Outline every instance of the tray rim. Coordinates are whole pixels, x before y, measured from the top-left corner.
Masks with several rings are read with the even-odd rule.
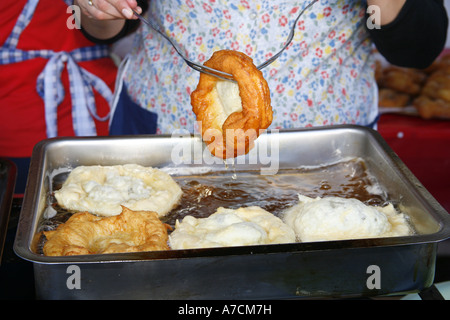
[[[399,173],[413,185],[416,192],[433,210],[433,217],[438,216],[439,230],[431,234],[415,235],[398,237],[375,238],[333,241],[261,245],[195,249],[173,250],[150,252],[142,252],[86,255],[63,257],[49,257],[37,254],[31,251],[30,247],[32,240],[32,221],[34,214],[33,205],[38,203],[38,193],[40,186],[36,184],[28,183],[25,191],[22,211],[20,215],[16,237],[14,243],[14,251],[20,257],[31,262],[43,264],[62,264],[111,263],[145,261],[153,261],[173,259],[187,259],[236,255],[291,253],[366,248],[375,248],[410,245],[431,244],[440,242],[450,238],[450,215],[445,210],[423,186],[376,130],[367,127],[356,125],[336,125],[322,127],[270,130],[266,134],[279,133],[291,133],[317,131],[338,131],[349,130],[362,132],[375,140],[388,157],[387,161],[396,167]],[[67,137],[46,139],[36,144],[33,153],[30,165],[29,177],[35,173],[38,178],[42,177],[41,167],[44,161],[45,151],[48,145],[60,142],[75,141],[92,141],[132,139],[154,139],[171,138],[171,135],[143,135],[96,137]],[[27,210],[32,214],[26,214]],[[191,138],[196,136],[191,134]]]
[[[5,184],[5,190],[0,190],[0,266],[2,260],[3,252],[6,240],[5,241],[7,232],[11,208],[14,196],[14,191],[16,183],[17,175],[17,166],[10,160],[4,157],[0,157],[0,163],[4,164],[7,168],[7,173],[4,180]]]

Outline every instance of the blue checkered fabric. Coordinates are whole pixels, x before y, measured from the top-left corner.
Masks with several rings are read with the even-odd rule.
[[[79,66],[78,62],[93,60],[109,56],[109,47],[101,45],[79,48],[69,52],[57,52],[50,50],[21,50],[16,48],[21,34],[31,20],[39,0],[28,0],[11,33],[0,50],[0,64],[12,64],[36,58],[48,59],[46,66],[37,79],[36,89],[39,95],[43,98],[45,107],[45,118],[48,138],[57,137],[57,107],[63,101],[65,94],[63,86],[60,79],[63,68],[67,68],[69,76],[73,123],[74,131],[77,136],[91,136],[96,135],[96,131],[94,119],[106,122],[109,118],[109,114],[103,117],[98,116],[95,105],[94,89],[99,93],[111,104],[113,95],[110,89],[103,80]]]

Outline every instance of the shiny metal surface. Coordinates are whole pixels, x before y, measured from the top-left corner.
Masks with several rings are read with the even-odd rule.
[[[276,174],[278,169],[297,168],[330,164],[349,158],[362,158],[370,171],[386,189],[389,198],[410,216],[418,234],[406,237],[286,244],[207,249],[64,257],[47,257],[36,254],[31,249],[37,226],[45,208],[51,173],[61,168],[71,168],[81,165],[107,165],[133,163],[161,168],[175,175],[222,170],[225,164],[210,157],[199,137],[189,135],[51,139],[38,144],[34,150],[30,167],[29,181],[25,195],[14,247],[15,252],[21,257],[34,263],[37,294],[42,298],[166,299],[227,298],[293,298],[366,296],[419,291],[433,284],[435,259],[438,243],[450,237],[450,219],[448,214],[425,189],[375,131],[360,126],[335,126],[310,129],[275,131],[261,135],[255,148],[246,156],[235,159],[236,175],[241,170],[255,170],[262,174]],[[74,265],[80,269],[81,289],[68,289],[67,282],[71,274],[67,268]],[[377,266],[381,273],[381,287],[369,288],[370,266]]]
[[[3,250],[8,224],[14,191],[16,179],[17,172],[16,171],[16,166],[9,160],[0,158],[0,265],[1,263]]]

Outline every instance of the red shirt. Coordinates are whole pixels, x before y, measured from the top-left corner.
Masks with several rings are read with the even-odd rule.
[[[47,64],[47,59],[38,58],[6,65],[0,65],[0,156],[11,157],[30,157],[33,148],[36,143],[46,138],[46,126],[44,116],[44,104],[43,100],[36,91],[36,84],[37,78]],[[33,17],[28,25],[23,31],[16,49],[28,50],[37,49],[49,49],[55,51],[70,51],[80,47],[93,46],[94,44],[85,38],[80,30],[67,28],[67,22],[71,15],[67,10],[67,5],[61,0],[40,0],[37,6]],[[64,100],[58,107],[58,136],[74,136],[71,112],[72,107],[69,86],[68,73],[65,67],[61,76],[65,94]],[[27,0],[16,0],[14,1],[0,1],[0,45],[4,44]],[[90,61],[80,62],[79,65],[83,68],[99,77],[113,90],[117,69],[113,61],[109,57]],[[109,104],[94,89],[98,116],[105,116],[109,111]],[[98,135],[106,135],[108,131],[108,121],[102,122],[95,120]]]

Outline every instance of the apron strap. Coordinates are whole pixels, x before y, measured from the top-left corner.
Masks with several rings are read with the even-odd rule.
[[[102,95],[108,103],[112,103],[112,92],[102,79],[80,67],[77,62],[93,60],[109,56],[109,48],[105,45],[79,48],[69,52],[56,52],[44,49],[28,51],[17,49],[17,45],[22,32],[31,21],[39,0],[28,0],[23,9],[11,33],[0,50],[0,64],[10,64],[40,57],[48,60],[44,69],[37,78],[36,89],[38,93],[44,101],[47,138],[57,137],[57,107],[63,101],[65,93],[60,79],[62,71],[65,65],[68,71],[72,104],[72,114],[74,131],[77,136],[89,136],[96,135],[96,130],[94,118],[100,121],[105,121],[109,119],[110,113],[103,117],[98,116],[95,104],[94,89]],[[73,0],[63,0],[68,4]]]
[[[39,0],[28,0],[23,9],[17,20],[15,25],[11,33],[5,42],[4,46],[5,48],[16,49],[20,36],[22,32],[28,25],[32,18],[36,8]]]
[[[110,113],[103,117],[98,116],[95,106],[94,89],[102,95],[109,104],[111,104],[113,95],[112,91],[101,79],[84,69],[79,67],[73,56],[77,56],[77,52],[73,53],[59,52],[53,55],[47,63],[44,69],[38,77],[36,87],[39,94],[44,99],[45,109],[45,118],[47,130],[47,138],[57,137],[57,108],[64,98],[65,93],[60,79],[62,70],[66,64],[69,76],[70,90],[72,104],[72,114],[74,131],[77,136],[91,136],[96,135],[96,131],[94,118],[100,121],[105,121],[109,119]]]

